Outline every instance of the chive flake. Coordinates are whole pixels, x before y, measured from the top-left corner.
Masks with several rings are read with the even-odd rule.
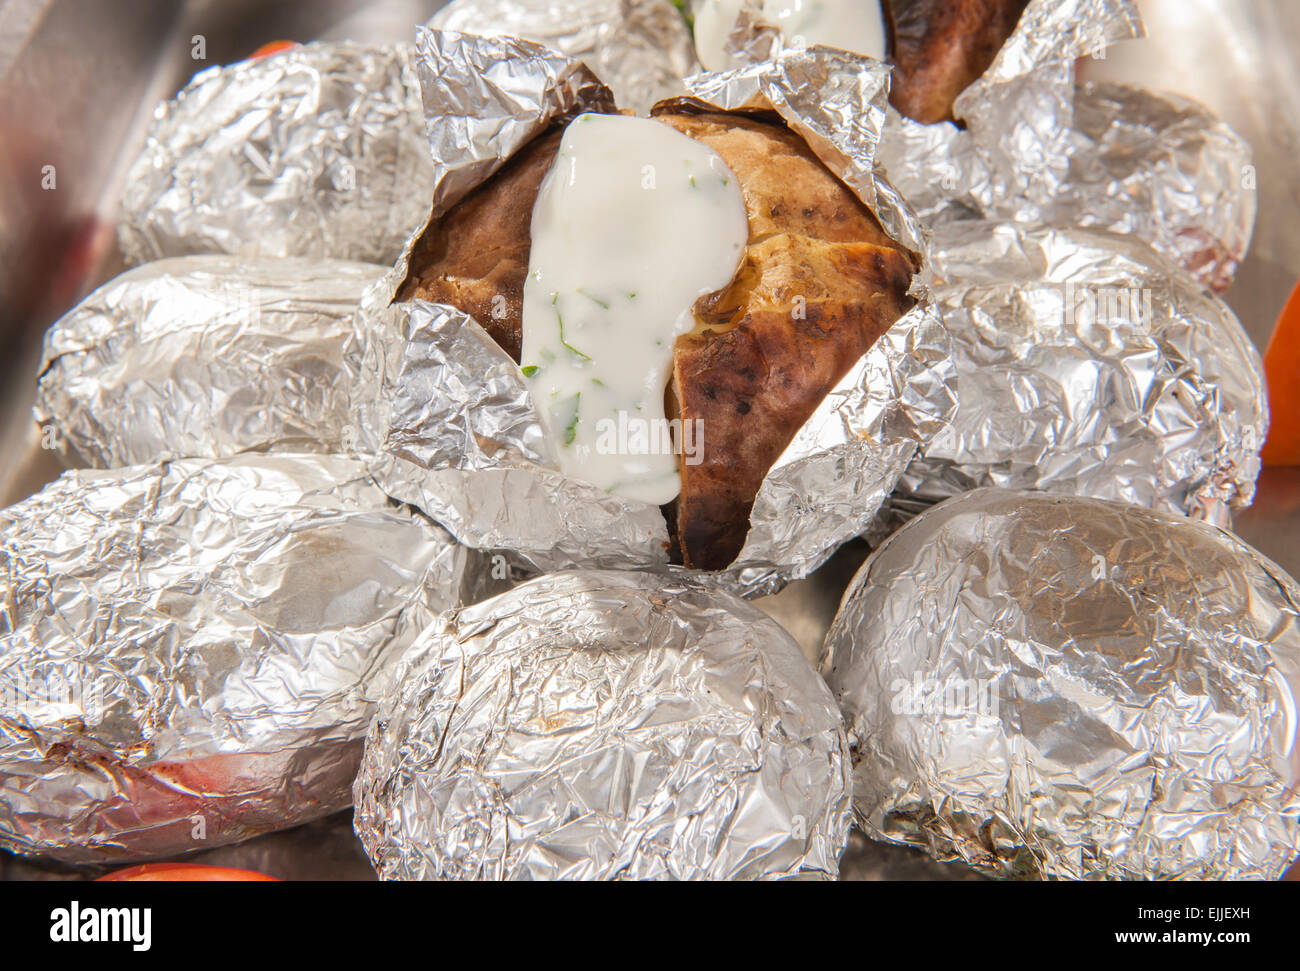
[[[567,342],[564,332],[564,323],[562,315],[555,300],[553,300],[559,329],[559,335],[560,343],[573,354],[586,361],[591,361],[592,358]]]
[[[591,294],[584,289],[578,288],[576,292],[590,300],[605,310],[610,310],[610,304],[607,302]]]
[[[576,441],[576,431],[579,420],[579,415],[581,392],[577,392],[571,399],[566,400],[566,407],[572,407],[564,427],[564,443],[567,447]]]

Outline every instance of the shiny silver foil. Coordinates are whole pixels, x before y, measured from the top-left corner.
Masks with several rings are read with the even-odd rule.
[[[962,860],[992,875],[1055,878],[1278,878],[1300,850],[1296,694],[1300,677],[1300,589],[1281,569],[1224,530],[1196,521],[1113,502],[981,489],[932,508],[889,538],[865,564],[851,584],[827,638],[822,670],[842,707],[854,756],[854,814],[872,838],[924,848],[941,860]]]
[[[315,455],[245,456],[222,462],[196,459],[102,471],[68,472],[35,495],[0,514],[0,846],[21,853],[38,853],[73,862],[104,862],[162,856],[222,845],[346,808],[373,702],[391,674],[391,663],[439,610],[458,604],[479,581],[477,561],[435,524],[386,498],[354,459]]]
[[[1185,98],[1118,84],[1075,84],[1074,58],[1101,52],[1107,43],[1144,34],[1139,16],[1129,0],[1044,0],[1032,4],[990,71],[958,97],[956,113],[966,124],[964,131],[949,123],[922,126],[891,111],[879,156],[889,175],[929,223],[976,215],[1024,223],[1087,226],[1138,236],[1216,291],[1227,289],[1248,247],[1256,215],[1257,195],[1251,146],[1204,107]]]
[[[314,43],[273,55],[200,72],[173,100],[158,106],[145,147],[129,171],[121,203],[119,241],[129,262],[139,263],[170,256],[216,252],[251,257],[325,257],[391,264],[412,228],[425,216],[433,178],[409,47],[373,48],[358,45]]]
[[[681,79],[699,70],[691,35],[681,14],[668,0],[453,0],[429,21],[429,27],[485,36],[512,35],[543,44],[587,65],[610,86],[620,104],[644,114],[656,101],[684,93]]]
[[[1262,363],[1231,308],[1135,237],[1085,229],[1027,228],[1014,224],[967,220],[938,227],[932,240],[933,294],[950,332],[962,394],[953,423],[929,441],[902,479],[895,500],[901,505],[932,502],[984,485],[1119,500],[1227,524],[1231,513],[1252,501],[1269,420]]]
[[[374,264],[317,259],[250,259],[219,255],[198,255],[157,261],[128,271],[96,290],[53,325],[47,333],[33,414],[69,464],[105,468],[150,462],[169,457],[223,457],[243,451],[344,451],[355,439],[350,400],[357,377],[361,352],[353,324],[361,294],[386,272]]]
[[[666,568],[668,543],[667,526],[659,508],[611,495],[555,471],[524,380],[512,361],[471,318],[451,307],[421,303],[394,304],[417,232],[391,274],[363,299],[359,329],[369,336],[358,402],[361,451],[373,456],[371,469],[391,495],[418,506],[471,547],[503,551],[523,566],[543,572],[571,567]],[[757,495],[746,545],[733,565],[714,579],[746,597],[769,593],[815,569],[841,544],[865,529],[921,444],[944,427],[956,405],[949,339],[921,281],[913,287],[920,304],[893,326],[825,400],[773,468]],[[431,141],[440,166],[433,213],[440,213],[493,173],[510,154],[550,124],[584,110],[613,111],[610,93],[582,66],[530,42],[427,30],[419,38],[419,60]],[[724,74],[698,75],[688,80],[693,104],[725,109],[774,108],[875,212],[892,237],[924,254],[926,246],[919,222],[899,195],[874,169],[873,159],[884,111],[886,68],[842,51],[787,51],[776,59]]]
[[[760,879],[835,876],[850,824],[849,757],[838,713],[828,690],[790,636],[761,610],[690,581],[641,572],[564,572],[539,578],[474,607],[442,614],[409,650],[372,726],[355,789],[355,828],[382,879]]]
[[[1057,184],[995,202],[993,210],[1049,224],[1097,227],[1137,235],[1217,292],[1227,289],[1248,249],[1258,211],[1252,146],[1203,106],[1179,95],[1151,92],[1125,85],[1088,83],[1075,90],[1073,145],[1067,177]]]

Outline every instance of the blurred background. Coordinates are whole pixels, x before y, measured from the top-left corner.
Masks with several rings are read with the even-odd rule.
[[[197,71],[243,59],[268,42],[324,39],[379,43],[413,39],[414,29],[443,5],[443,0],[0,0],[0,507],[25,497],[60,472],[56,457],[40,448],[30,410],[44,328],[92,289],[124,269],[115,239],[114,214],[127,168],[141,147],[155,104],[175,94]],[[1082,65],[1082,78],[1131,82],[1202,101],[1254,145],[1260,197],[1259,218],[1251,251],[1227,297],[1261,352],[1300,273],[1300,6],[1296,0],[1139,0],[1150,37],[1113,46],[1105,58]],[[287,878],[373,878],[345,814],[309,826],[199,855],[199,861],[247,867]],[[1265,469],[1257,504],[1237,519],[1238,533],[1300,576],[1300,469]],[[845,582],[867,553],[863,543],[848,546],[818,575],[763,603],[807,648],[819,642]],[[968,870],[933,864],[918,854],[869,845],[857,835],[843,866],[847,878],[968,878]],[[67,878],[83,873],[31,864],[0,853],[0,877]],[[205,60],[193,57],[197,35],[203,36]]]

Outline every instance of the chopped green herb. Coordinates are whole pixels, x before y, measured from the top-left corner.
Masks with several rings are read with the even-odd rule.
[[[635,292],[630,292],[628,295],[628,299],[634,299],[639,295]]]
[[[698,188],[696,181],[692,174],[689,178],[690,185],[694,188]]]
[[[521,369],[525,377],[531,378],[538,372],[539,368],[537,365],[531,365],[525,366]]]
[[[592,358],[567,342],[564,331],[564,322],[563,317],[557,305],[558,294],[555,294],[552,301],[556,314],[559,330],[559,335],[560,343],[573,354],[586,361],[591,361]]]
[[[591,380],[592,384],[599,387],[606,387],[605,383],[600,379],[596,377],[592,377]]]
[[[564,413],[556,411],[556,417],[563,423],[564,431],[564,444],[568,446],[573,444],[576,439],[576,431],[579,419],[579,413],[581,393],[580,391],[564,402]]]
[[[586,297],[594,303],[606,310],[610,310],[610,304],[607,302],[591,294],[582,288],[578,288],[576,292]]]

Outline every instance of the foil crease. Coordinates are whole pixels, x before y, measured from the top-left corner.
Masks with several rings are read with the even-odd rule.
[[[698,70],[691,34],[680,12],[667,0],[466,0],[453,0],[429,21],[429,27],[484,36],[516,36],[542,44],[588,66],[609,85],[620,103],[643,114],[657,101],[684,93],[682,78]]]
[[[417,505],[469,546],[497,551],[538,572],[579,567],[665,569],[669,560],[667,526],[659,508],[614,496],[558,474],[547,452],[542,427],[517,367],[472,318],[446,305],[391,303],[408,270],[415,233],[390,275],[365,294],[358,327],[368,338],[357,402],[361,451],[370,456],[375,477],[394,496]],[[745,597],[767,594],[812,571],[871,521],[919,446],[945,426],[957,404],[948,334],[929,300],[922,272],[912,291],[919,301],[829,394],[767,476],[756,500],[750,535],[736,562],[712,579]],[[583,111],[614,111],[609,93],[586,68],[530,42],[426,30],[419,36],[420,65],[430,137],[440,170],[432,215],[443,212],[495,171],[510,154],[552,123]],[[921,224],[894,188],[874,171],[873,159],[883,115],[887,69],[875,62],[829,49],[809,49],[734,71],[690,78],[687,104],[721,110],[776,110],[877,214],[890,236],[924,255],[927,246]]]
[[[1057,184],[990,202],[990,210],[1046,224],[1069,224],[1137,235],[1210,288],[1220,292],[1228,289],[1250,244],[1258,210],[1252,146],[1203,106],[1181,96],[1110,83],[1087,83],[1076,89],[1072,148],[1067,176]]]
[[[355,828],[382,879],[762,879],[835,876],[851,823],[848,753],[834,699],[789,634],[759,610],[727,594],[706,589],[691,581],[644,573],[587,571],[546,575],[477,606],[442,614],[410,649],[371,729],[355,791]]]
[[[932,508],[889,538],[855,576],[827,637],[822,669],[843,710],[854,757],[855,816],[874,839],[924,848],[940,860],[960,860],[996,876],[1084,879],[1279,878],[1300,849],[1300,799],[1296,793],[1297,667],[1300,663],[1300,589],[1281,569],[1227,532],[1203,523],[1113,502],[982,489]]]
[[[481,573],[476,559],[429,520],[388,500],[354,459],[319,455],[244,456],[221,462],[200,459],[65,474],[32,497],[0,513],[0,844],[14,852],[47,855],[70,862],[106,862],[163,856],[221,845],[328,814],[347,806],[368,722],[397,657],[435,614],[477,591]]]
[[[119,241],[129,263],[197,253],[226,253],[249,257],[322,257],[391,264],[412,228],[423,218],[434,178],[424,134],[418,87],[409,46],[373,48],[352,44],[314,43],[273,55],[200,72],[174,99],[158,106],[144,149],[129,170],[121,203]]]
[[[1134,237],[1087,229],[1029,228],[1013,224],[967,221],[939,227],[932,241],[933,293],[950,333],[962,394],[953,422],[930,439],[900,481],[894,514],[985,485],[1117,500],[1228,524],[1231,513],[1252,502],[1269,411],[1261,360],[1236,316],[1222,301]]]
[[[104,468],[145,463],[173,457],[224,457],[243,451],[345,451],[357,440],[350,402],[359,371],[361,351],[353,320],[361,295],[386,272],[382,266],[344,261],[294,258],[256,260],[220,255],[198,255],[161,260],[129,270],[95,291],[56,322],[46,334],[33,415],[69,465]]]

